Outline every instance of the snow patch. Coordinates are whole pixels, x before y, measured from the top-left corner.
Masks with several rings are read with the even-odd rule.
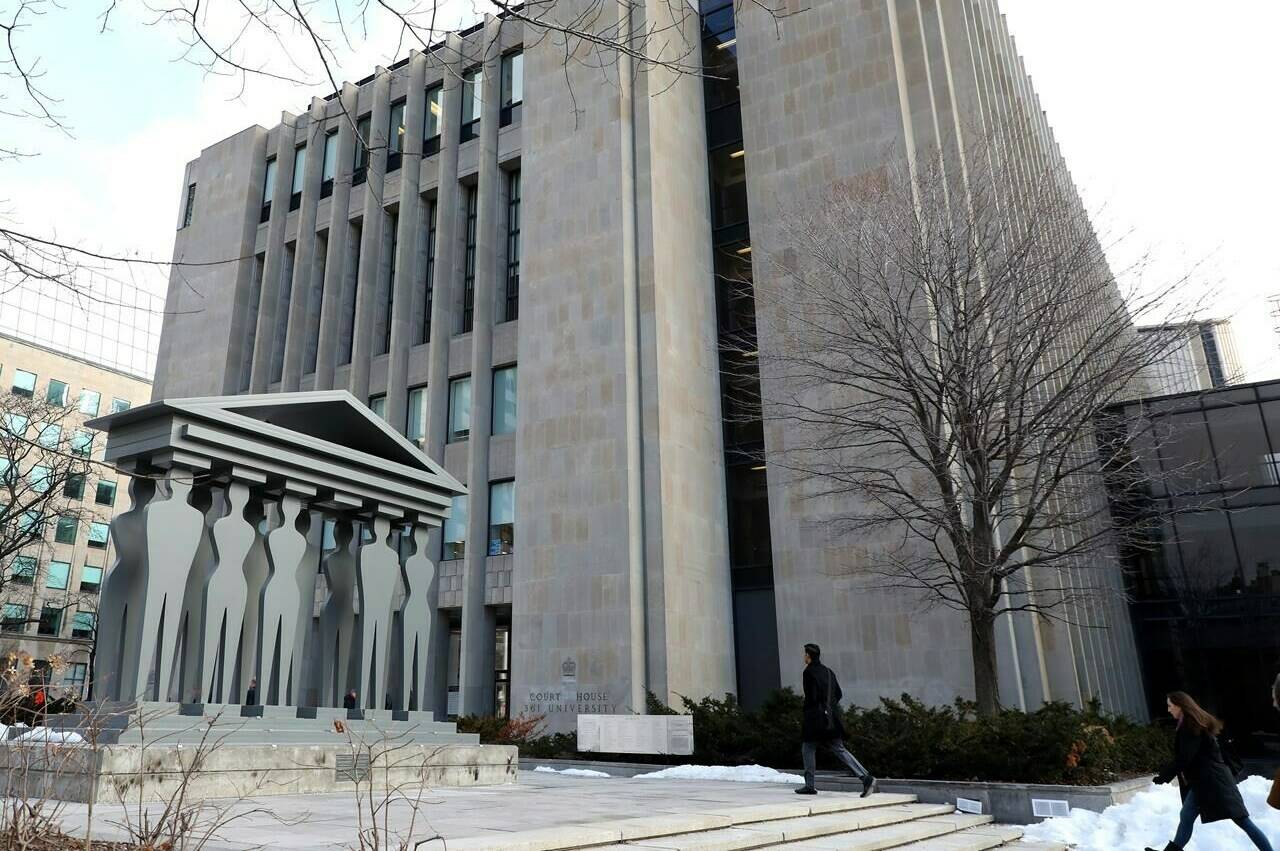
[[[1100,814],[1077,808],[1069,816],[1051,819],[1025,828],[1025,838],[1029,840],[1064,843],[1079,851],[1106,851],[1144,847],[1163,848],[1174,837],[1182,801],[1175,783],[1161,786],[1152,785],[1127,802],[1109,807]],[[1198,822],[1186,851],[1257,851],[1244,833],[1229,820],[1206,825]],[[1273,781],[1255,775],[1240,783],[1240,790],[1253,820],[1274,844],[1280,837],[1280,811],[1269,808],[1265,802]]]
[[[537,773],[552,773],[575,777],[596,778],[609,778],[610,775],[604,772],[586,769],[569,768],[563,769],[557,769],[547,766],[538,766],[533,770]]]
[[[86,741],[83,736],[75,732],[54,730],[44,727],[37,727],[16,737],[13,741],[23,743],[74,744],[82,744]]]
[[[781,773],[774,769],[754,764],[743,766],[714,766],[682,765],[644,774],[636,775],[635,779],[667,779],[723,781],[753,783],[762,783],[803,784],[803,779],[800,775]]]

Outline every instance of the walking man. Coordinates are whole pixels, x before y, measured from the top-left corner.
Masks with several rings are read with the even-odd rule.
[[[818,645],[810,643],[804,646],[803,692],[804,696],[802,723],[804,786],[796,790],[796,794],[817,795],[815,786],[816,753],[819,745],[823,745],[850,770],[852,775],[861,779],[863,785],[862,798],[871,795],[876,789],[876,780],[845,747],[843,740],[845,735],[839,705],[843,694],[834,673],[820,662],[821,651]]]

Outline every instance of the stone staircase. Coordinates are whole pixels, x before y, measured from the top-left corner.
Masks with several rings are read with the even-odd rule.
[[[449,840],[450,851],[666,851],[745,851],[749,849],[787,849],[791,851],[881,851],[885,849],[910,849],[914,851],[982,851],[999,848],[1011,851],[1065,851],[1065,846],[1023,841],[1021,828],[992,824],[992,817],[958,814],[950,804],[919,804],[914,795],[878,794],[865,799],[852,795],[828,794],[793,802],[724,809],[703,813],[657,816],[561,826],[537,830]]]

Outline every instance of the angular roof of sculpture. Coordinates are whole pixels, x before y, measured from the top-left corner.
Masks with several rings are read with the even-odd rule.
[[[334,390],[160,400],[89,421],[88,426],[108,433],[105,460],[126,468],[142,466],[175,466],[243,471],[249,476],[257,475],[310,485],[321,491],[344,493],[351,498],[423,512],[439,517],[453,495],[467,491],[455,478],[345,390]]]

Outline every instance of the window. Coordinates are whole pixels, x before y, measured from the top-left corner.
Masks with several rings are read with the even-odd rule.
[[[57,590],[64,590],[68,587],[70,571],[70,565],[68,562],[56,561],[51,561],[48,566],[46,577],[46,588]]]
[[[55,534],[55,540],[58,543],[69,544],[75,544],[78,532],[78,518],[73,515],[61,515],[57,522]]]
[[[438,153],[440,146],[440,137],[442,129],[442,98],[443,84],[436,84],[427,89],[426,96],[426,107],[424,117],[424,156],[429,156]]]
[[[507,236],[506,246],[507,256],[505,321],[515,321],[518,317],[518,307],[520,264],[520,170],[513,170],[508,175]]]
[[[80,413],[90,416],[96,416],[99,411],[101,396],[97,391],[82,389],[79,399],[79,409]]]
[[[64,482],[63,495],[68,498],[73,499],[83,499],[86,480],[86,476],[81,473],[68,473]]]
[[[183,223],[182,227],[187,227],[191,225],[193,216],[193,210],[197,184],[193,183],[187,187],[187,192],[184,206]]]
[[[400,100],[390,106],[387,172],[400,168],[404,149],[405,126],[405,100]]]
[[[268,221],[271,213],[271,205],[274,192],[274,187],[276,171],[276,160],[273,158],[267,160],[263,186],[262,204],[260,216],[260,223]]]
[[[103,573],[102,567],[85,564],[82,569],[80,581],[80,591],[88,593],[97,593],[100,589]]]
[[[117,487],[116,482],[99,480],[96,487],[95,502],[100,505],[113,506],[115,501]]]
[[[324,143],[322,173],[321,198],[329,197],[332,193],[334,180],[336,172],[336,162],[338,143],[338,130],[333,130],[326,135]]]
[[[410,389],[408,396],[408,404],[406,436],[410,441],[417,443],[425,437],[426,421],[427,388],[424,386]]]
[[[520,117],[520,109],[523,98],[523,52],[513,52],[502,57],[501,100],[500,127],[508,126]]]
[[[22,415],[11,413],[7,413],[4,418],[5,422],[5,428],[12,434],[19,437],[24,436],[29,425],[29,419]]]
[[[512,366],[494,370],[493,376],[492,418],[491,429],[492,434],[499,435],[515,433],[517,409],[517,368]]]
[[[131,405],[128,400],[117,398],[113,398],[111,409],[111,414],[121,413],[130,409]]]
[[[93,637],[94,628],[96,620],[96,613],[90,612],[78,611],[73,617],[71,634],[73,638],[89,639]]]
[[[28,479],[33,489],[40,493],[46,493],[51,486],[52,470],[48,466],[42,465],[33,465],[28,473]]]
[[[300,207],[301,196],[305,180],[306,156],[306,144],[296,146],[293,164],[293,172],[291,184],[291,195],[289,208],[290,212],[296,210]]]
[[[357,139],[356,140],[352,180],[354,186],[365,182],[369,158],[370,116],[366,115],[357,121],[356,130]]]
[[[19,528],[22,535],[30,537],[38,537],[43,535],[44,518],[39,510],[29,510],[22,513],[19,523]]]
[[[465,555],[466,536],[468,507],[466,495],[453,496],[451,509],[449,517],[444,521],[442,538],[443,542],[442,560],[451,560],[462,559]]]
[[[36,374],[21,370],[15,370],[12,388],[13,394],[23,396],[29,398],[33,397],[37,380]]]
[[[90,548],[105,549],[108,542],[108,533],[109,527],[107,523],[99,522],[91,522],[90,524],[88,544]]]
[[[488,555],[502,555],[514,552],[514,481],[503,481],[491,483],[490,489]]]
[[[370,398],[368,406],[373,413],[379,417],[385,419],[386,411],[386,395],[379,395]]]
[[[6,632],[25,632],[26,622],[28,618],[28,606],[15,603],[6,603],[3,610],[3,623],[0,629]]]
[[[82,457],[88,457],[92,454],[94,442],[94,433],[82,430],[77,430],[74,435],[71,441],[71,450],[73,454]]]
[[[46,393],[46,400],[53,405],[64,406],[67,404],[68,391],[68,385],[63,381],[51,379],[48,385]]]
[[[466,189],[467,216],[466,221],[466,237],[464,261],[464,279],[463,306],[460,333],[467,333],[473,330],[474,312],[474,286],[476,259],[477,215],[477,187],[471,186]]]
[[[481,67],[476,67],[465,72],[463,76],[461,129],[460,142],[466,142],[478,136],[479,123],[483,109],[483,73]]]
[[[29,585],[33,584],[37,569],[37,561],[35,557],[27,556],[15,556],[12,560],[11,565],[10,580],[16,584]]]
[[[47,424],[39,428],[38,437],[38,441],[41,446],[51,449],[56,449],[59,445],[61,438],[61,426],[57,424]]]
[[[431,320],[433,304],[434,284],[434,270],[436,250],[436,230],[437,204],[433,202],[428,205],[427,221],[428,225],[426,243],[425,283],[423,327],[419,342],[425,343],[430,341],[431,335]]]
[[[61,630],[63,614],[63,608],[57,605],[45,604],[42,609],[38,626],[38,635],[55,636],[59,634]]]
[[[455,442],[467,439],[469,435],[471,414],[471,380],[469,376],[451,380],[449,390],[449,419],[448,442]]]
[[[76,697],[82,697],[85,683],[87,679],[88,663],[70,663],[64,670],[63,677],[60,684],[63,689],[67,690]]]

